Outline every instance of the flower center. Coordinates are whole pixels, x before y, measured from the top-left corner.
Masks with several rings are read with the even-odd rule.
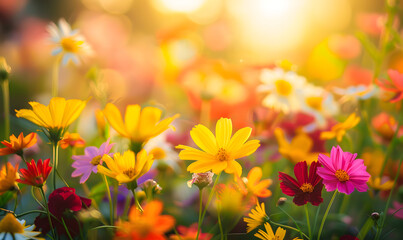
[[[75,41],[74,39],[70,38],[63,38],[61,41],[61,45],[64,51],[68,52],[72,52],[74,53],[78,52],[80,43],[80,41]]]
[[[7,214],[0,222],[0,232],[6,232],[14,234],[15,233],[22,233],[24,232],[24,228],[23,227],[20,223],[11,213],[7,213]]]
[[[314,187],[309,183],[305,183],[299,188],[305,193],[312,193],[314,189]]]
[[[284,96],[288,96],[291,92],[292,88],[292,85],[288,82],[284,80],[280,79],[275,82],[276,89],[278,93],[279,94]]]
[[[310,107],[316,110],[320,111],[322,108],[322,99],[323,101],[322,97],[307,97],[306,100],[306,104]]]
[[[150,154],[153,154],[153,158],[156,160],[160,160],[165,158],[166,157],[166,153],[163,149],[159,147],[156,147],[150,151]]]
[[[96,156],[92,159],[90,163],[95,166],[98,165],[99,165],[100,161],[101,161],[102,157],[103,156],[99,155],[97,156]]]
[[[124,171],[122,172],[130,178],[131,178],[135,175],[135,171],[134,168],[130,168]]]
[[[336,171],[335,174],[335,175],[340,182],[345,182],[349,180],[349,176],[346,171],[340,169]]]
[[[219,148],[219,149],[216,155],[216,159],[219,161],[228,161],[229,159],[229,157],[227,151],[223,148]]]

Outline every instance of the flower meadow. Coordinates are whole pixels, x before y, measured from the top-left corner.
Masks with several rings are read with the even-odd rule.
[[[1,85],[0,164],[0,239],[53,239],[214,240],[259,239],[264,240],[336,240],[403,239],[403,89],[403,4],[397,1],[300,0],[198,0],[190,1],[168,0],[136,1],[83,0],[46,2],[16,0],[0,2],[0,81]]]

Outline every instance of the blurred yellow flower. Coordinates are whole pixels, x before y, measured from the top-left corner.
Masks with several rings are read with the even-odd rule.
[[[247,176],[247,178],[243,178],[243,183],[244,181],[249,192],[258,197],[264,198],[268,197],[272,195],[272,192],[268,189],[267,188],[272,184],[272,180],[271,179],[267,179],[261,180],[262,176],[262,169],[259,167],[253,167],[249,172]]]
[[[179,145],[175,148],[182,149],[178,157],[183,160],[197,160],[188,166],[187,170],[193,173],[197,173],[206,172],[210,170],[214,173],[217,174],[224,170],[227,173],[234,173],[240,177],[242,173],[242,166],[234,160],[253,154],[260,145],[259,140],[251,140],[247,141],[250,135],[252,130],[250,127],[246,127],[239,130],[232,136],[232,120],[227,118],[222,118],[217,121],[216,128],[216,136],[206,127],[200,124],[195,126],[190,132],[191,137],[198,147],[199,147],[203,150],[199,150],[188,146]]]
[[[79,148],[81,148],[85,146],[85,140],[80,137],[79,133],[72,133],[66,132],[63,137],[60,141],[60,147],[63,149],[65,149],[69,147],[69,146]]]
[[[15,168],[13,167],[11,163],[7,162],[7,167],[5,164],[0,171],[0,195],[1,195],[8,191],[15,190],[13,189],[18,189],[18,186],[15,180],[19,178],[18,172],[17,174],[18,168],[18,163]]]
[[[144,174],[149,171],[153,162],[153,155],[147,155],[145,150],[140,151],[136,157],[134,152],[128,150],[121,155],[120,153],[116,153],[113,155],[113,159],[107,154],[103,155],[102,159],[106,164],[108,168],[98,165],[98,172],[100,173],[116,179],[120,184],[124,183],[137,185],[136,180]]]
[[[311,138],[306,134],[302,132],[298,133],[298,135],[293,138],[290,143],[286,139],[284,131],[280,128],[275,128],[275,135],[277,139],[279,147],[279,152],[282,156],[290,161],[295,164],[301,161],[306,161],[309,166],[313,161],[317,160],[319,153],[315,153],[311,152],[313,146],[313,142]]]
[[[112,127],[122,136],[130,139],[132,143],[131,149],[136,152],[140,151],[143,144],[144,144],[150,139],[159,135],[170,127],[174,127],[170,125],[173,120],[179,117],[178,114],[160,121],[162,113],[162,110],[156,107],[146,107],[142,109],[139,105],[128,105],[126,109],[124,122],[120,112],[114,104],[108,103],[104,110],[104,115]]]
[[[253,230],[269,220],[269,218],[266,213],[265,210],[265,204],[263,203],[262,202],[260,206],[258,202],[255,208],[250,211],[252,212],[248,214],[249,218],[245,217],[244,220],[247,224],[247,233],[251,232]]]
[[[326,131],[322,132],[320,138],[326,140],[336,138],[338,142],[341,142],[344,135],[345,135],[346,131],[356,126],[360,121],[360,117],[357,117],[353,112],[344,122],[334,125],[331,129],[331,131]]]
[[[369,179],[368,184],[371,188],[375,190],[386,191],[392,189],[394,182],[390,180],[387,180],[390,178],[385,177],[381,179],[382,178],[374,176]]]
[[[24,118],[32,122],[37,125],[46,129],[47,133],[44,132],[47,136],[52,142],[58,142],[62,137],[64,132],[69,125],[78,118],[84,108],[86,104],[86,101],[75,99],[65,100],[67,99],[59,97],[55,97],[50,100],[50,104],[46,106],[37,102],[29,102],[33,110],[26,109],[16,110],[16,116]]]

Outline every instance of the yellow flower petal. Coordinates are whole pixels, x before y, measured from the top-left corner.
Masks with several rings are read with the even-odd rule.
[[[43,127],[50,128],[51,128],[55,127],[50,113],[48,107],[36,102],[30,102],[30,106],[31,105],[36,116],[44,122],[44,123]]]
[[[138,128],[141,108],[140,106],[136,104],[137,105],[131,105],[127,106],[125,114],[125,126],[128,132],[131,136],[135,135]]]
[[[68,126],[77,119],[85,107],[87,101],[77,100],[79,99],[70,99],[66,101],[65,111],[64,112],[62,124],[62,127],[64,127]]]
[[[253,167],[249,172],[247,177],[248,181],[248,185],[255,185],[259,182],[262,177],[262,169],[259,167]]]
[[[189,172],[196,173],[206,172],[210,170],[214,173],[217,174],[224,170],[227,166],[227,162],[225,161],[221,162],[213,161],[196,161],[189,165],[187,169]]]
[[[26,109],[22,109],[20,110],[16,110],[16,116],[19,118],[24,118],[39,126],[46,126],[46,123],[41,119],[31,110]]]
[[[232,132],[232,122],[230,119],[226,118],[223,118],[219,119],[216,125],[216,134],[217,144],[219,148],[223,148],[226,149],[229,142],[231,138]]]
[[[228,173],[234,173],[238,176],[241,176],[242,174],[242,167],[238,162],[233,160],[234,161],[228,161],[228,164],[226,169],[225,167],[225,172]]]
[[[200,124],[196,126],[190,131],[190,133],[191,137],[197,146],[201,148],[204,151],[211,154],[216,154],[218,150],[216,140],[214,136],[210,130],[206,127]]]
[[[247,140],[249,138],[252,131],[253,130],[249,127],[245,127],[237,131],[231,139],[228,145],[228,151],[230,152],[234,152],[238,151]]]
[[[153,107],[146,107],[142,109],[139,121],[139,129],[138,127],[140,139],[141,138],[146,138],[151,135],[151,134],[154,130],[154,128],[161,118],[162,112],[159,108]]]
[[[123,122],[123,120],[120,112],[117,107],[113,104],[112,103],[108,103],[105,107],[104,112],[104,114],[111,126],[120,134],[125,137],[126,137],[130,138],[130,134],[127,131]]]
[[[260,145],[259,140],[250,140],[246,142],[238,151],[234,153],[234,159],[236,159],[244,157],[249,155],[256,151],[257,149]]]

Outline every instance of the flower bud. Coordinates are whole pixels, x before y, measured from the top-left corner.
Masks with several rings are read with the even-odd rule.
[[[0,81],[4,81],[4,80],[8,79],[8,75],[11,71],[11,69],[9,65],[7,63],[4,57],[0,57]]]
[[[215,174],[209,171],[210,172],[198,173],[193,173],[192,178],[192,179],[187,182],[188,187],[191,188],[192,186],[192,184],[194,184],[199,187],[200,190],[209,185],[214,181],[212,179],[214,175]]]
[[[371,218],[375,221],[376,221],[380,218],[380,214],[378,212],[374,212],[371,214]]]
[[[278,199],[277,206],[281,206],[284,205],[287,200],[285,197],[281,197]]]

